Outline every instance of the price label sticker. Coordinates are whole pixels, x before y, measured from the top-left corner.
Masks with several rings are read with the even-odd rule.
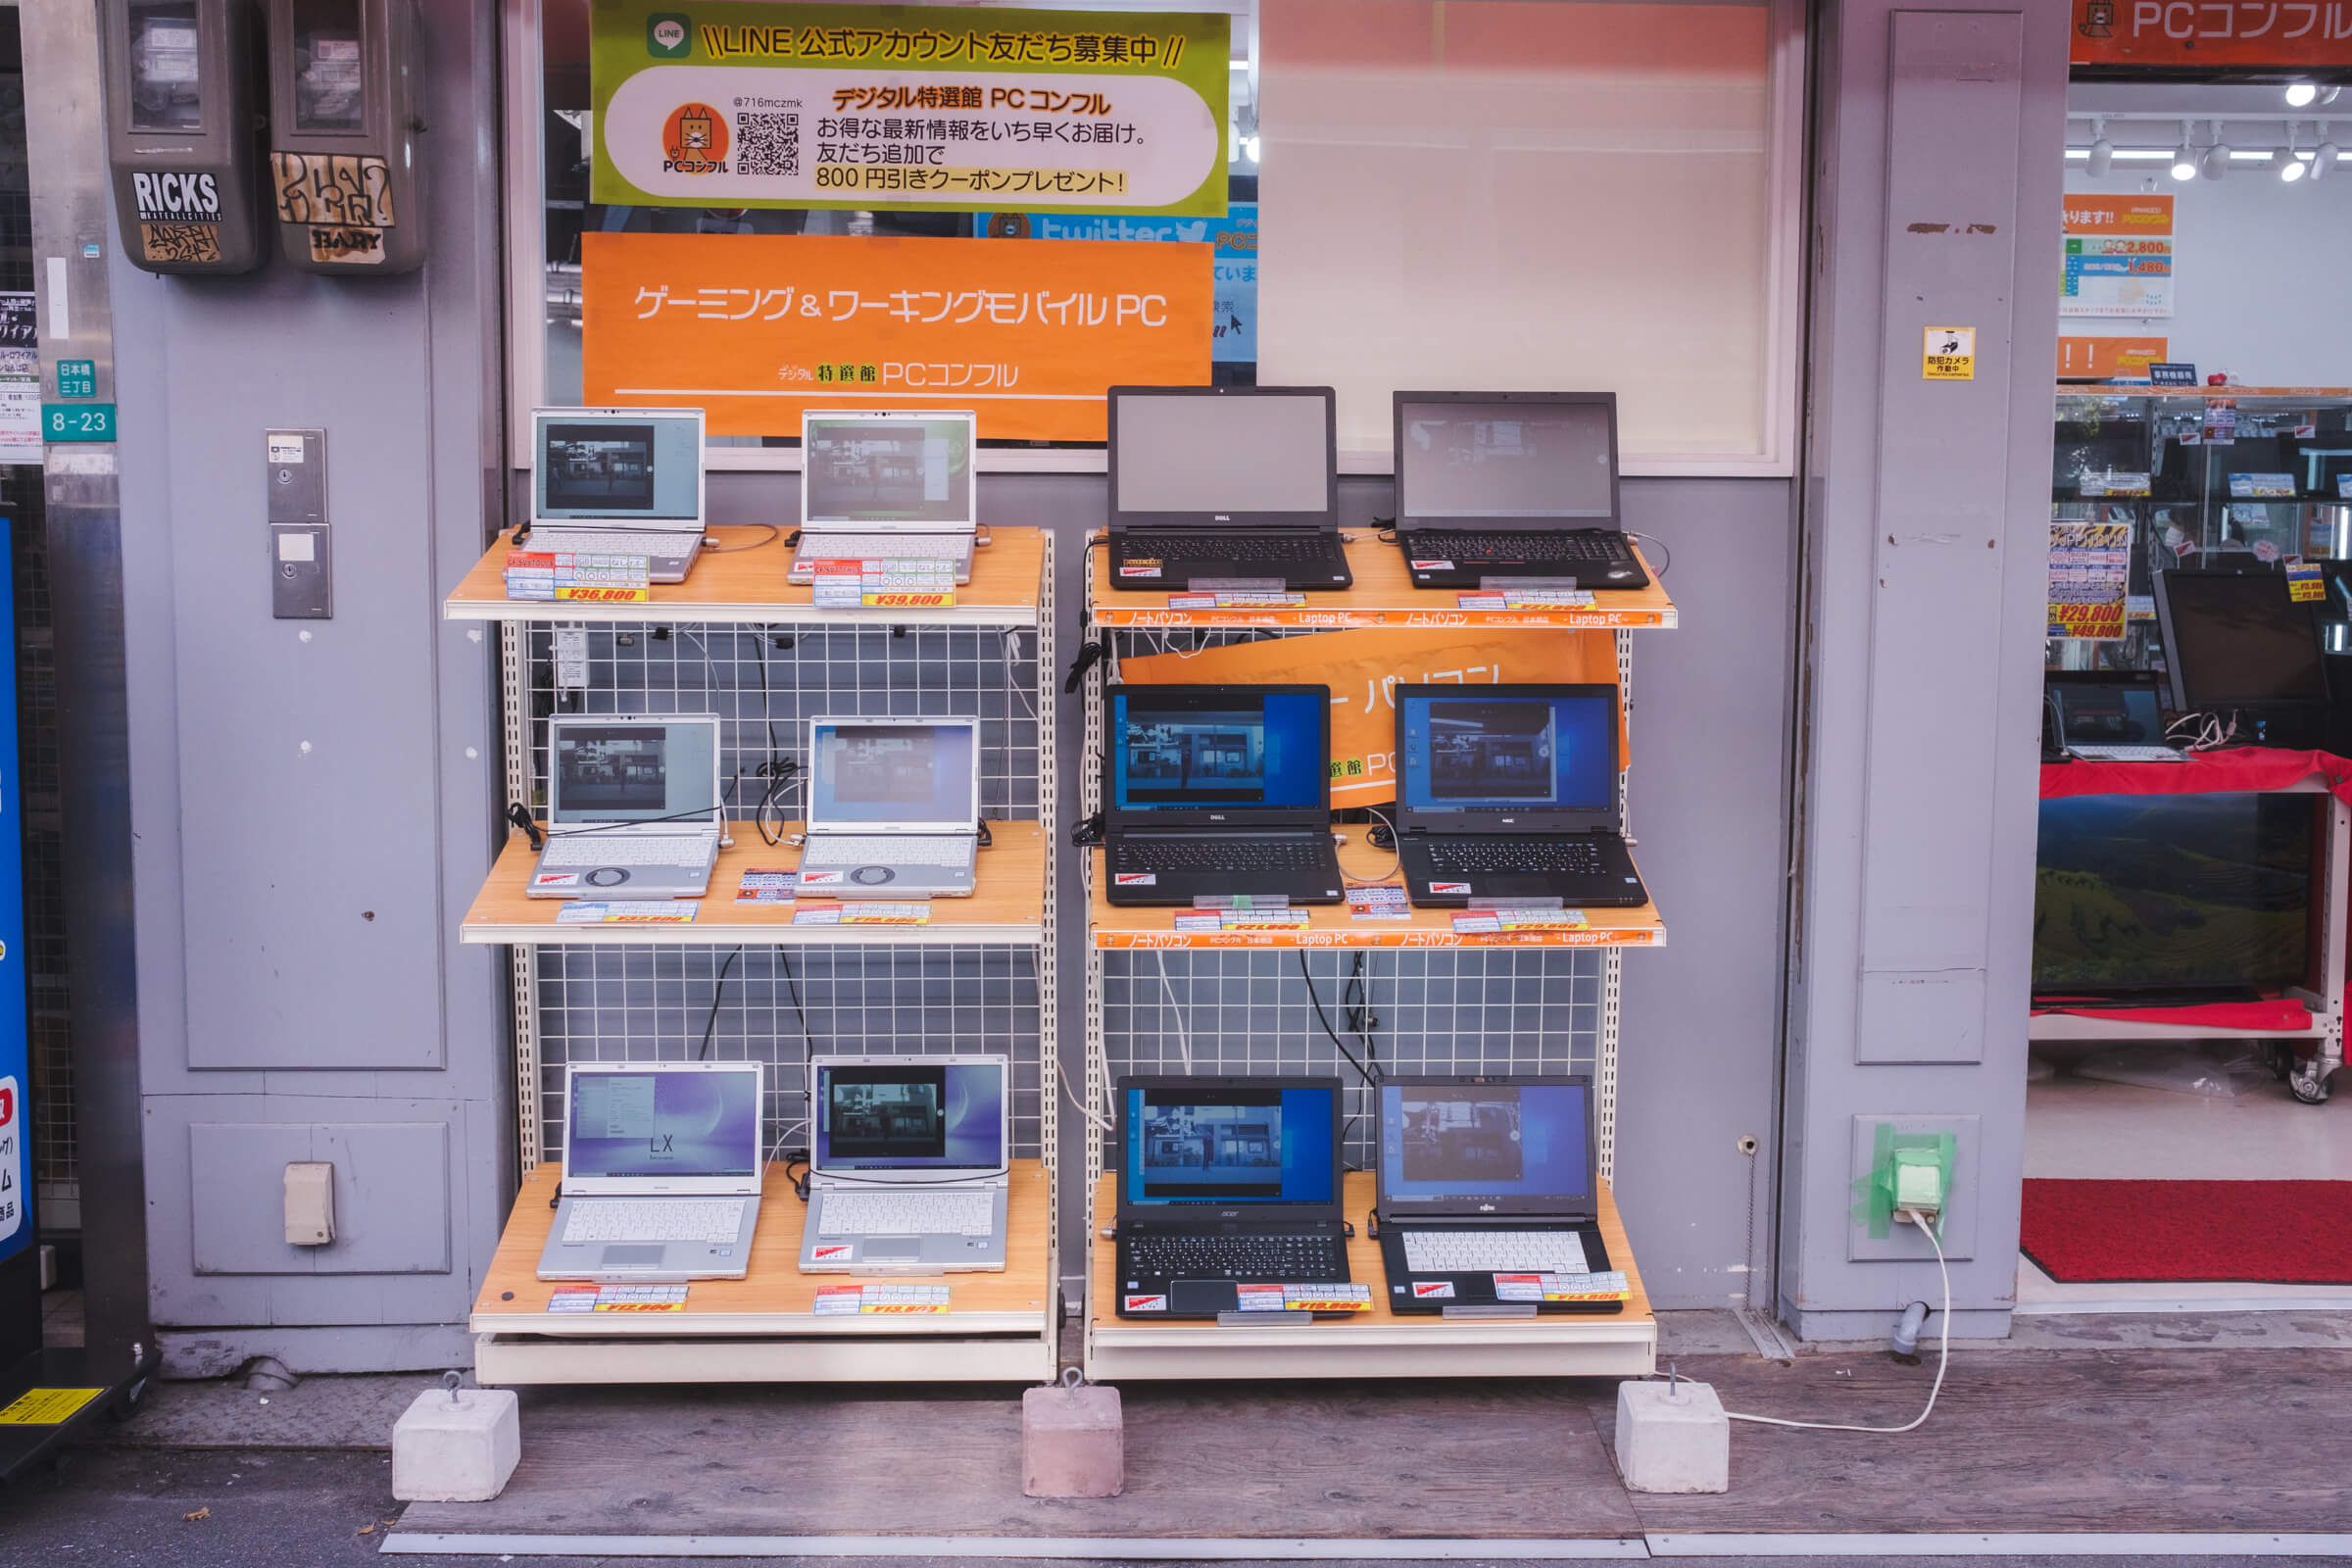
[[[2285,568],[2290,601],[2298,603],[2324,602],[2327,598],[2327,589],[2321,567],[2316,564],[2290,564]]]
[[[564,904],[557,911],[556,922],[560,924],[645,924],[691,923],[699,913],[699,900],[650,900],[640,904],[623,904],[578,901]]]

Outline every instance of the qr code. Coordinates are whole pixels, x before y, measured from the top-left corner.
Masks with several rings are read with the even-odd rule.
[[[736,117],[737,172],[744,174],[796,176],[801,168],[799,114],[739,112]]]

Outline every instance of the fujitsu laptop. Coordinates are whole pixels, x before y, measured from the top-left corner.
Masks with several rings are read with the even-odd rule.
[[[540,408],[533,411],[535,462],[529,533],[517,548],[646,556],[650,580],[662,583],[682,582],[705,541],[704,416],[703,410]]]
[[[755,1061],[574,1064],[567,1069],[565,1132],[560,1204],[537,1269],[537,1277],[648,1283],[745,1277],[760,1200],[763,1064]]]
[[[802,532],[788,580],[809,582],[820,560],[949,563],[958,585],[969,581],[976,532],[975,415],[968,411],[809,411],[803,416]]]
[[[1615,685],[1531,685],[1396,687],[1397,770],[1396,842],[1409,899],[1417,906],[1461,907],[1475,899],[1557,899],[1564,906],[1637,906],[1648,901],[1621,835],[1618,694]]]
[[[1391,1077],[1379,1089],[1380,1157],[1376,1222],[1392,1310],[1404,1315],[1531,1298],[1539,1312],[1618,1312],[1622,1302],[1546,1301],[1510,1276],[1574,1275],[1611,1271],[1598,1226],[1598,1187],[1591,1079],[1564,1077]]]
[[[1398,392],[1395,394],[1396,538],[1416,587],[1476,589],[1489,577],[1558,578],[1591,590],[1625,590],[1645,587],[1649,579],[1621,530],[1614,393]]]
[[[816,718],[811,723],[808,819],[797,887],[802,893],[826,898],[908,899],[972,895],[978,828],[979,721],[966,718]]]
[[[706,892],[725,828],[718,771],[720,719],[714,714],[668,715],[557,715],[548,719],[549,805],[546,840],[526,891],[533,898],[610,900],[699,898]]]
[[[799,1267],[808,1272],[928,1273],[1004,1270],[1006,1265],[1009,1097],[1005,1057],[961,1055],[942,1057],[816,1057],[810,1064],[811,1159],[808,1207]]]
[[[1338,904],[1345,894],[1330,828],[1328,763],[1329,689],[1322,686],[1190,686],[1118,684],[1105,689],[1104,829],[1108,903],[1121,906],[1193,906],[1200,895],[1281,895],[1294,904]]]
[[[1110,582],[1114,589],[1167,591],[1217,589],[1336,590],[1353,582],[1338,532],[1335,393],[1329,388],[1207,386],[1121,387],[1107,391]]]
[[[1239,1308],[1243,1285],[1321,1285],[1348,1283],[1342,1184],[1340,1081],[1335,1077],[1121,1077],[1117,1086],[1116,1316],[1140,1319],[1210,1318]]]

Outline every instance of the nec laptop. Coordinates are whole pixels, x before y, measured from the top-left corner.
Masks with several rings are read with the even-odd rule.
[[[1395,394],[1396,538],[1416,587],[1476,588],[1488,577],[1568,578],[1585,590],[1625,590],[1645,587],[1650,580],[1625,539],[1619,517],[1615,397],[1613,393],[1506,393],[1398,392]]]
[[[519,548],[646,556],[653,582],[682,582],[705,539],[704,412],[698,409],[540,409],[533,410],[535,466],[529,535]]]
[[[1342,1186],[1340,1081],[1335,1077],[1121,1077],[1117,1086],[1116,1315],[1130,1319],[1204,1318],[1238,1309],[1242,1285],[1341,1284],[1348,1282]]]
[[[1397,768],[1396,842],[1410,901],[1418,906],[1465,906],[1474,899],[1555,898],[1566,906],[1637,906],[1648,901],[1620,834],[1618,692],[1613,684],[1583,685],[1399,686],[1395,689]]]
[[[1486,1305],[1541,1292],[1497,1291],[1495,1276],[1604,1273],[1612,1268],[1598,1229],[1597,1176],[1590,1078],[1564,1077],[1390,1077],[1379,1088],[1380,1161],[1376,1219],[1392,1311],[1437,1313],[1450,1307]],[[1620,1302],[1538,1301],[1539,1312],[1616,1312]]]
[[[809,757],[808,816],[798,882],[799,892],[816,897],[901,899],[970,896],[973,891],[978,826],[979,721],[967,718],[845,718],[812,719]]]
[[[1199,895],[1283,895],[1295,904],[1331,904],[1345,896],[1330,827],[1328,765],[1329,688],[1321,686],[1187,686],[1128,684],[1106,687],[1103,801],[1108,901],[1113,905],[1192,906]]]
[[[957,584],[969,581],[976,532],[975,413],[967,411],[809,411],[803,417],[802,532],[788,580],[801,584],[812,580],[817,561],[943,562],[952,566]]]
[[[573,1064],[566,1073],[566,1111],[561,1200],[537,1271],[538,1278],[658,1282],[745,1277],[760,1200],[762,1064],[754,1061]]]
[[[808,1272],[930,1273],[1005,1269],[1009,1102],[1005,1057],[960,1055],[941,1057],[815,1057],[810,1064],[811,1159],[808,1207],[799,1267]]]
[[[547,838],[526,891],[533,898],[610,900],[698,898],[705,894],[724,830],[718,770],[719,719],[715,714],[556,716],[548,719],[549,800]]]
[[[1338,533],[1335,394],[1331,388],[1207,386],[1127,387],[1107,390],[1110,582],[1115,589],[1168,591],[1218,587],[1304,590],[1345,588],[1353,581]]]

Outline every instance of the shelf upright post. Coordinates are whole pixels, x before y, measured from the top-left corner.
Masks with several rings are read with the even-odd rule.
[[[517,945],[507,950],[517,1097],[517,1154],[520,1176],[527,1179],[541,1161],[542,1140],[538,1079],[538,1043],[536,1009],[536,948]],[[502,620],[499,624],[500,648],[502,737],[506,795],[504,806],[520,803],[530,810],[531,750],[528,658],[529,621]]]

